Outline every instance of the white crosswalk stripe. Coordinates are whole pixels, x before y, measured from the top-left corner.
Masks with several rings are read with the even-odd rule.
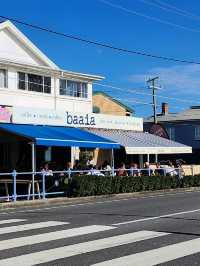
[[[0,225],[12,223],[14,223],[26,221],[25,219],[9,219],[5,220],[1,220],[0,222]]]
[[[29,266],[48,262],[59,259],[66,258],[77,255],[90,252],[97,251],[104,249],[132,243],[153,238],[168,235],[168,233],[155,232],[149,231],[140,231],[138,232],[131,233],[95,240],[61,247],[33,253],[27,254],[6,259],[0,260],[0,265],[5,266],[11,266],[19,264],[21,266]]]
[[[5,227],[0,228],[0,235],[8,233],[13,233],[23,231],[35,229],[39,229],[44,228],[55,226],[69,224],[68,222],[51,221],[46,221],[48,222],[42,222],[34,223],[19,225],[15,226]]]
[[[191,240],[187,241],[186,241],[176,244],[170,245],[156,249],[151,250],[134,254],[132,255],[126,256],[119,258],[92,265],[95,266],[109,266],[113,265],[118,266],[124,265],[122,266],[133,266],[131,265],[138,266],[151,266],[166,262],[180,258],[200,252],[200,238],[199,238]]]
[[[1,220],[0,235],[2,235],[9,233],[18,233],[34,229],[51,228],[51,231],[37,234],[37,231],[32,232],[28,232],[26,236],[22,236],[18,235],[10,239],[5,239],[0,241],[0,252],[5,252],[4,257],[0,258],[0,266],[11,266],[15,265],[26,266],[39,265],[37,264],[52,262],[56,260],[69,258],[71,260],[73,256],[88,254],[94,252],[99,252],[112,248],[116,249],[124,245],[137,243],[137,253],[133,250],[134,254],[128,253],[129,255],[119,257],[120,253],[110,253],[108,259],[103,261],[103,255],[101,259],[101,262],[95,263],[96,259],[92,253],[91,255],[93,266],[133,266],[151,266],[167,262],[198,253],[200,253],[200,238],[185,241],[160,247],[159,246],[162,242],[162,238],[168,236],[164,240],[172,239],[174,235],[169,233],[143,230],[135,232],[131,232],[119,235],[116,226],[96,225],[89,225],[69,228],[69,222],[53,221],[49,221],[33,223],[27,223],[13,226],[12,223],[28,222],[26,219],[10,219],[6,220]],[[150,249],[146,250],[138,251],[141,241],[153,240],[155,237],[160,240],[156,242],[157,248]],[[69,238],[77,237],[80,236],[90,236],[89,240],[82,242],[84,238],[80,241],[78,238],[73,239],[74,243],[72,244],[67,244]],[[30,247],[35,244],[41,244],[44,246],[40,252],[35,245],[36,250],[32,251]],[[55,241],[57,240],[62,240],[62,242],[57,242],[57,247],[52,248],[49,242]],[[12,254],[11,249],[19,248],[20,254],[18,254],[18,249]],[[112,236],[106,236],[108,231],[112,231]],[[68,227],[66,228],[59,228],[60,225]],[[95,234],[95,240],[93,240],[93,234]],[[104,232],[103,236],[100,234]],[[45,250],[45,244],[47,247]],[[80,261],[81,266],[82,261]]]
[[[19,247],[36,244],[42,243],[55,240],[64,239],[77,236],[83,235],[100,232],[110,230],[116,228],[111,226],[91,225],[93,226],[86,226],[75,228],[63,230],[40,234],[17,238],[6,240],[0,241],[0,250],[2,250]]]

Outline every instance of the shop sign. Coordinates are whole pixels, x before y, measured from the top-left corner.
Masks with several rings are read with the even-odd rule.
[[[143,131],[143,119],[141,118],[122,116],[117,116],[101,114],[97,114],[91,113],[89,114],[75,113],[67,111],[55,111],[49,110],[24,108],[14,107],[13,114],[13,123],[24,124],[48,125],[57,126],[83,127],[97,128],[108,129],[121,129],[128,130]]]
[[[3,123],[10,123],[12,118],[12,107],[4,106],[0,106],[0,122]]]
[[[13,123],[24,124],[46,125],[60,126],[65,124],[65,118],[63,114],[63,112],[57,112],[44,109],[36,109],[20,107],[13,107]]]

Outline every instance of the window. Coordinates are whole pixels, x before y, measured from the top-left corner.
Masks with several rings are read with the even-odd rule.
[[[46,93],[51,93],[51,77],[42,76],[33,74],[29,74],[20,72],[18,74],[18,89],[32,91]]]
[[[195,138],[196,140],[200,140],[200,126],[196,126],[195,129]]]
[[[0,69],[0,88],[6,88],[7,86],[7,71],[3,69]]]
[[[60,79],[60,95],[65,95],[75,97],[83,98],[87,98],[88,96],[88,92],[87,83],[81,82],[72,81],[63,79]]]
[[[170,140],[175,140],[175,128],[173,127],[169,127],[171,128],[166,128],[168,135]]]

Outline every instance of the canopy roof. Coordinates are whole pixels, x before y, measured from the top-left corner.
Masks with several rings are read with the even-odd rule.
[[[121,146],[125,147],[126,153],[129,154],[169,154],[188,153],[192,153],[192,147],[184,145],[180,143],[163,138],[160,137],[152,134],[141,132],[137,132],[122,130],[115,130],[95,129],[88,130],[92,133],[94,133],[99,136],[107,138],[113,141],[115,141],[121,144]]]
[[[112,148],[119,148],[120,145],[114,141],[96,135],[76,128],[63,127],[47,126],[24,125],[14,124],[0,124],[0,130],[8,131],[9,132],[29,139],[33,141],[38,145],[47,146],[74,146],[83,147],[96,148],[96,147],[109,149]]]

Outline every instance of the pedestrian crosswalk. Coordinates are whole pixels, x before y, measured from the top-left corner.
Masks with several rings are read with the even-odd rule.
[[[177,243],[167,244],[166,237],[170,239],[175,234],[164,232],[146,230],[142,230],[134,232],[129,232],[122,233],[117,226],[103,225],[90,225],[76,226],[66,221],[49,221],[35,222],[23,219],[8,219],[0,221],[0,266],[11,266],[15,265],[26,266],[36,265],[44,263],[50,264],[59,260],[63,260],[72,259],[79,255],[83,256],[83,261],[79,260],[76,265],[111,266],[111,265],[120,266],[149,266],[172,261],[193,254],[200,253],[200,238],[196,238],[182,241]],[[144,251],[144,245],[140,252],[140,245],[146,241],[152,242],[156,240],[161,240],[165,238],[165,246],[153,246]],[[108,257],[101,257],[96,260],[95,254],[115,249],[119,250],[117,253],[108,253]],[[127,246],[132,246],[128,254],[120,256],[120,247]],[[92,257],[91,262],[84,262],[84,256],[88,255]],[[39,249],[31,248],[40,245]],[[57,240],[57,246],[52,246]],[[39,234],[37,229],[40,229]],[[57,262],[54,264],[59,265]],[[26,233],[24,236],[24,230]]]

